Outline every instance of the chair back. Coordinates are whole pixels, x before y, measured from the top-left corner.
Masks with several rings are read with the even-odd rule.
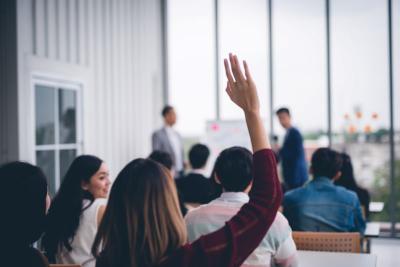
[[[331,232],[300,232],[294,231],[292,235],[298,250],[320,251],[339,252],[361,253],[360,242],[360,233],[356,232],[347,232],[343,233]]]

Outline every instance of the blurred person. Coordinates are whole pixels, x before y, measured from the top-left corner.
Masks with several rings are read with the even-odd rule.
[[[276,111],[276,114],[282,127],[286,130],[286,132],[282,147],[279,149],[278,156],[281,163],[285,190],[291,190],[302,186],[308,179],[307,166],[303,144],[303,138],[300,132],[297,128],[293,127],[292,122],[291,115],[289,109],[285,108],[281,108]]]
[[[28,163],[20,162],[11,162],[0,167],[0,181],[1,185],[0,204],[2,215],[0,233],[1,238],[0,247],[0,260],[2,266],[25,267],[43,267],[48,266],[48,262],[44,255],[32,246],[41,236],[44,230],[46,211],[49,204],[49,198],[47,192],[47,181],[45,176],[41,169]]]
[[[74,159],[64,177],[61,185],[51,205],[48,213],[45,234],[42,240],[43,247],[50,261],[54,263],[65,264],[77,264],[86,267],[95,267],[95,260],[91,252],[91,248],[100,222],[103,216],[106,205],[110,184],[108,167],[102,160],[94,156],[88,155],[83,155]]]
[[[191,166],[191,170],[188,174],[181,178],[176,180],[178,191],[182,196],[185,202],[198,203],[208,203],[210,200],[212,192],[210,180],[205,176],[205,170],[208,158],[209,158],[210,152],[209,148],[205,145],[201,144],[196,144],[191,147],[189,154],[189,161]]]
[[[365,227],[365,222],[363,218],[360,203],[355,193],[342,187],[334,185],[334,181],[338,179],[341,175],[342,163],[342,158],[340,154],[335,151],[328,148],[319,148],[313,153],[311,163],[310,171],[313,175],[313,180],[305,186],[286,193],[284,197],[283,207],[285,215],[294,231],[333,232],[359,232],[363,234]]]
[[[215,164],[215,180],[222,185],[223,191],[221,196],[208,204],[199,207],[191,211],[186,215],[185,220],[187,227],[189,243],[204,235],[213,232],[223,227],[225,223],[239,211],[241,207],[249,201],[248,193],[252,186],[253,168],[252,155],[250,151],[245,148],[239,147],[232,147],[222,151],[218,157]],[[245,261],[243,266],[298,266],[298,258],[295,244],[292,238],[292,232],[287,220],[280,212],[278,212],[273,223],[261,243]]]
[[[169,267],[201,267],[205,266],[218,267],[226,266],[231,267],[240,265],[252,252],[262,240],[274,220],[281,201],[282,196],[276,170],[276,162],[270,147],[260,115],[259,102],[255,85],[244,61],[245,75],[241,71],[237,57],[230,54],[231,65],[225,60],[225,66],[228,79],[227,92],[233,102],[241,108],[244,112],[253,149],[254,175],[253,186],[249,194],[250,199],[235,216],[228,221],[223,228],[213,233],[203,236],[192,243],[187,243],[187,230],[182,216],[179,209],[177,194],[170,173],[160,165],[149,159],[137,159],[131,162],[122,169],[112,187],[108,205],[93,246],[92,251],[97,258],[97,267],[113,266],[124,267],[150,266]]]
[[[164,126],[160,129],[154,132],[152,136],[152,150],[158,150],[166,152],[171,156],[173,163],[173,167],[175,174],[175,178],[181,177],[184,173],[184,156],[182,139],[178,132],[173,129],[173,127],[176,123],[177,117],[175,110],[172,106],[167,105],[163,108],[161,113],[164,121]]]
[[[341,171],[341,176],[334,182],[336,186],[337,185],[345,187],[345,188],[354,192],[357,194],[359,201],[365,212],[365,218],[368,219],[370,211],[369,213],[370,196],[369,192],[365,189],[357,185],[356,180],[354,176],[354,172],[352,162],[350,157],[347,153],[342,153],[341,156],[342,156],[343,164]]]
[[[155,150],[150,154],[148,158],[151,159],[160,164],[168,170],[171,175],[171,177],[175,177],[174,176],[173,164],[171,156],[168,153],[163,151]],[[184,202],[182,195],[181,195],[178,190],[178,197],[180,209],[183,216],[187,213],[188,210],[185,205]]]

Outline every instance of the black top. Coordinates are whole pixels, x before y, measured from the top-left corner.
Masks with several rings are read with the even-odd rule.
[[[200,174],[194,173],[190,173],[182,178],[176,180],[176,184],[179,192],[183,198],[184,202],[204,203],[208,203],[211,199],[212,190],[210,180]]]
[[[358,197],[361,205],[363,206],[365,210],[365,215],[367,220],[369,217],[370,212],[369,209],[370,199],[370,195],[368,191],[366,189],[359,187],[358,186],[356,190],[354,190]],[[352,190],[351,188],[350,190]]]
[[[1,258],[2,263],[0,265],[18,267],[48,267],[49,263],[44,255],[36,249],[31,247],[25,247],[21,248],[8,248],[6,249],[2,248],[0,252]]]

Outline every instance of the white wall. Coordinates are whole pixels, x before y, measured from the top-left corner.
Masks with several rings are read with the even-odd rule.
[[[19,145],[19,157],[23,160],[34,161],[34,129],[32,77],[38,75],[78,82],[83,85],[83,152],[96,155],[108,162],[113,177],[129,161],[138,156],[146,156],[150,151],[150,134],[159,123],[159,111],[161,109],[162,81],[161,30],[161,9],[159,0],[18,0],[18,57]]]

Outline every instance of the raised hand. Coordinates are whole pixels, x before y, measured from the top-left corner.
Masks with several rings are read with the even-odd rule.
[[[246,61],[243,61],[245,75],[243,75],[237,56],[230,53],[229,58],[230,66],[227,59],[224,60],[225,69],[227,78],[228,79],[226,91],[232,101],[236,104],[246,112],[259,112],[259,101],[256,86],[252,78]]]
[[[243,62],[244,65],[245,75],[242,73],[239,62],[236,55],[229,54],[229,58],[230,66],[226,58],[224,61],[227,79],[228,79],[226,91],[233,102],[241,108],[242,108],[244,112],[253,150],[253,152],[270,147],[269,141],[264,128],[260,115],[260,106],[256,86],[251,76],[246,61]]]

